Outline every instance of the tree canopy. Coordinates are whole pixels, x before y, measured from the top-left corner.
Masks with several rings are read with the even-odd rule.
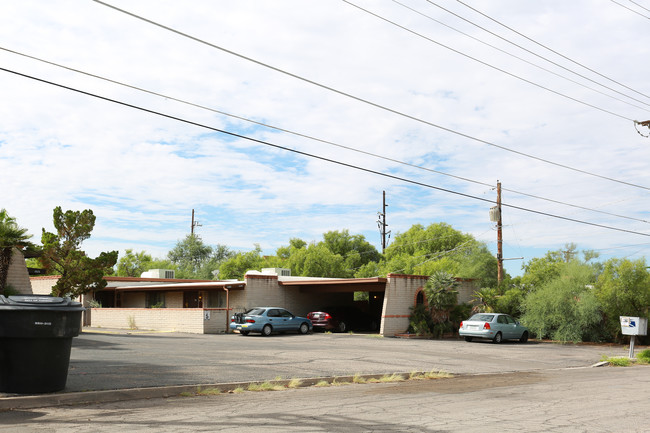
[[[43,247],[42,264],[50,271],[61,276],[52,289],[52,295],[75,297],[93,290],[97,290],[106,286],[106,282],[103,278],[105,274],[110,274],[117,260],[118,251],[103,252],[95,259],[90,258],[80,248],[83,241],[89,238],[94,227],[96,218],[91,210],[62,212],[61,207],[56,207],[53,212],[53,221],[56,233],[48,232],[43,228],[41,240]]]

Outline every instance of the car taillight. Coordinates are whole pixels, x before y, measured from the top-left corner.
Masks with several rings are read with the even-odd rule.
[[[486,321],[483,327],[483,329],[488,330],[492,329],[491,328],[489,323],[487,322]]]
[[[231,322],[235,322],[235,318],[233,316],[231,319]]]
[[[460,324],[459,328],[463,328],[463,322],[460,322]]]
[[[246,323],[255,323],[255,320],[251,319],[246,319]]]
[[[330,314],[329,313],[325,313],[323,317],[326,320],[330,320],[332,318]]]

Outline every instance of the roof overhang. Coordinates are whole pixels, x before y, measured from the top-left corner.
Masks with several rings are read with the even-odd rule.
[[[388,280],[385,278],[376,277],[372,278],[336,279],[320,279],[298,280],[286,280],[278,282],[280,286],[287,287],[295,287],[299,288],[300,292],[307,293],[324,293],[347,292],[385,292],[386,284]]]
[[[159,284],[140,285],[111,287],[107,287],[102,290],[114,290],[120,292],[159,291],[194,291],[217,290],[225,291],[236,290],[243,290],[246,286],[245,282],[240,281],[216,282],[187,282],[181,283]]]

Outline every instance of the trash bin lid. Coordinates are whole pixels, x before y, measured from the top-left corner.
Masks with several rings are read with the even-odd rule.
[[[76,311],[84,309],[81,304],[68,298],[56,297],[48,295],[15,295],[7,297],[0,295],[0,310],[14,310],[55,309],[58,311]]]

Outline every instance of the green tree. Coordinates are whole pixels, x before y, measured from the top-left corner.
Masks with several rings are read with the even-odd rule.
[[[43,229],[41,241],[43,245],[43,254],[40,260],[48,270],[61,276],[52,289],[52,295],[76,297],[91,290],[97,290],[106,286],[104,275],[110,273],[117,260],[118,251],[103,252],[95,259],[88,257],[85,252],[79,249],[83,241],[89,238],[94,227],[96,218],[91,210],[62,212],[61,207],[56,207],[53,212],[53,221],[56,233],[50,233]]]
[[[535,290],[548,282],[558,278],[564,268],[564,264],[572,260],[577,260],[576,244],[565,244],[565,250],[550,251],[546,253],[544,257],[540,258],[534,258],[523,265],[524,274],[521,281],[524,286],[530,290]]]
[[[558,275],[554,278],[548,279],[527,296],[523,305],[524,313],[521,320],[534,333],[540,338],[548,338],[561,341],[597,341],[601,338],[602,317],[599,304],[592,287],[596,279],[594,267],[575,259],[557,266]]]
[[[619,316],[627,316],[648,317],[650,306],[650,278],[645,259],[632,260],[622,259],[610,259],[604,265],[603,271],[599,276],[596,286],[596,295],[603,309],[608,335],[612,338],[620,338],[620,327]]]
[[[212,247],[205,245],[199,237],[193,234],[189,234],[182,240],[178,241],[175,247],[168,252],[168,259],[177,266],[177,277],[182,278],[196,278],[196,277],[204,263],[209,260],[212,252]]]
[[[8,272],[14,249],[22,250],[27,249],[35,249],[35,245],[28,241],[32,236],[27,233],[27,229],[19,227],[15,219],[9,215],[5,209],[0,209],[0,292],[5,289]]]
[[[352,276],[352,274],[362,266],[370,262],[378,262],[381,256],[374,246],[367,242],[364,235],[350,235],[348,229],[340,231],[330,231],[323,234],[323,243],[328,250],[344,259],[346,267],[348,271],[348,276]]]
[[[254,251],[236,253],[221,263],[219,270],[219,279],[233,279],[242,280],[246,272],[250,270],[261,270],[263,259],[261,255],[262,250],[256,243]]]
[[[121,257],[118,262],[116,275],[124,277],[140,277],[142,273],[152,268],[148,266],[152,261],[152,256],[143,251],[134,253],[132,249],[127,249],[126,254]]]
[[[462,233],[449,225],[443,222],[431,224],[426,228],[419,224],[413,225],[408,231],[396,235],[393,242],[385,251],[385,260],[381,262],[382,274],[395,273],[426,275],[432,275],[439,271],[447,272],[458,277],[476,279],[480,287],[496,286],[497,276],[497,263],[494,257],[483,243],[479,242],[471,235]]]

